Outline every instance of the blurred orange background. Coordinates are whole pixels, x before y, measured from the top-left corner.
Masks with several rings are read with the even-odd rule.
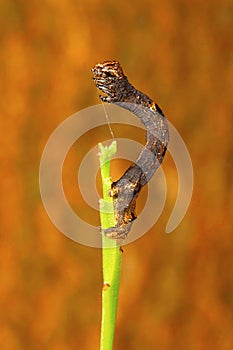
[[[131,83],[156,101],[182,136],[190,152],[194,168],[195,184],[192,201],[187,214],[177,229],[170,236],[163,233],[177,194],[177,173],[171,157],[166,155],[163,166],[168,184],[168,196],[163,214],[150,232],[135,242],[124,247],[120,296],[114,349],[176,349],[180,350],[233,349],[233,307],[232,198],[233,194],[232,177],[232,102],[233,80],[232,23],[233,5],[229,0],[216,1],[152,0],[140,1],[50,0],[39,1],[3,0],[1,4],[1,48],[0,52],[1,96],[1,178],[0,313],[0,343],[3,350],[36,349],[64,350],[73,349],[98,349],[101,313],[101,250],[77,244],[64,236],[53,226],[42,205],[38,183],[38,173],[40,158],[47,140],[55,128],[70,115],[100,101],[89,70],[97,63],[109,59],[118,59]],[[66,191],[73,205],[81,208],[82,216],[93,216],[81,200],[76,188],[76,173],[81,154],[110,133],[106,130],[90,138],[70,154],[65,165]],[[129,137],[136,138],[135,133],[129,131]],[[96,212],[93,219],[99,221]]]

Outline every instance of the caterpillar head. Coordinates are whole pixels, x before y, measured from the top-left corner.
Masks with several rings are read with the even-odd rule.
[[[93,79],[97,87],[101,93],[99,96],[103,102],[116,102],[121,100],[121,91],[122,91],[121,87],[127,79],[123,72],[123,71],[118,61],[105,61],[94,66],[92,70],[93,74]]]

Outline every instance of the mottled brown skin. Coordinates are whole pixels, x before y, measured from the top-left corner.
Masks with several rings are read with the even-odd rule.
[[[138,195],[142,187],[148,182],[162,162],[166,151],[169,138],[169,134],[167,122],[165,117],[159,106],[152,101],[148,96],[137,90],[129,83],[118,61],[107,61],[96,65],[92,70],[96,86],[101,92],[99,96],[102,101],[116,104],[130,111],[138,117],[145,126],[147,131],[147,140],[135,164],[132,164],[118,181],[112,183],[112,189],[110,194],[114,199],[115,221],[115,226],[108,229],[104,230],[106,236],[113,239],[125,239],[129,233],[132,223],[136,218],[135,208]]]

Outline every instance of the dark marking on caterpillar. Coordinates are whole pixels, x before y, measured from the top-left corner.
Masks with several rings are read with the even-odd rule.
[[[169,133],[167,121],[160,107],[151,99],[148,96],[134,88],[129,82],[118,61],[107,61],[97,65],[92,69],[93,75],[93,79],[100,93],[99,97],[102,101],[115,104],[130,111],[138,117],[145,126],[147,134],[146,139],[146,143],[138,157],[135,164],[132,164],[118,181],[112,183],[110,194],[114,199],[115,221],[115,226],[104,230],[106,236],[113,239],[125,239],[130,231],[133,222],[136,218],[135,208],[136,206],[136,200],[142,187],[149,181],[162,162],[166,152],[169,139]]]

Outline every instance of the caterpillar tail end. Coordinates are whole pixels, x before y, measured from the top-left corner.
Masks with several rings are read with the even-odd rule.
[[[127,238],[128,235],[132,225],[132,221],[131,223],[121,226],[117,226],[106,229],[104,231],[105,236],[108,238],[116,240],[123,239],[123,240]]]

